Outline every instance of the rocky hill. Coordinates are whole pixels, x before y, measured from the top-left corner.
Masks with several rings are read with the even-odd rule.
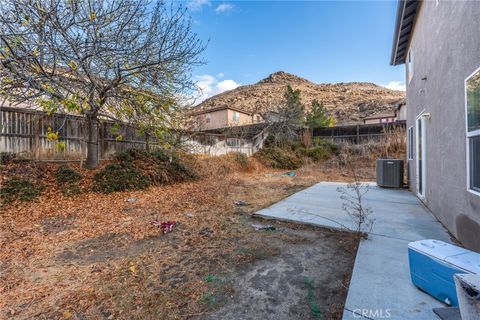
[[[225,105],[260,114],[275,109],[282,101],[286,86],[290,85],[295,89],[300,89],[302,100],[308,109],[312,100],[316,99],[323,102],[328,112],[336,118],[338,124],[360,123],[364,117],[380,113],[393,112],[397,106],[405,102],[405,93],[401,91],[390,90],[372,83],[357,82],[330,84],[317,84],[297,76],[281,71],[270,75],[256,84],[241,86],[237,88],[212,97],[199,104],[196,108],[203,110]]]

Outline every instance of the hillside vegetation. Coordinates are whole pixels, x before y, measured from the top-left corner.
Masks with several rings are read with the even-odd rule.
[[[242,86],[207,99],[195,108],[205,110],[224,105],[237,108],[256,113],[263,113],[267,111],[274,111],[282,102],[285,89],[288,85],[301,91],[302,101],[308,108],[315,99],[321,102],[325,105],[327,112],[335,117],[337,124],[358,123],[365,117],[375,114],[394,111],[397,106],[405,103],[405,93],[401,91],[391,90],[371,83],[359,82],[328,84],[317,84],[297,76],[285,72],[279,71],[254,84]]]

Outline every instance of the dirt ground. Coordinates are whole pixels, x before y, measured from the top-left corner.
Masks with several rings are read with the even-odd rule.
[[[350,234],[346,234],[329,230],[278,224],[273,224],[275,231],[262,231],[269,233],[262,236],[277,253],[276,255],[257,260],[251,264],[237,268],[232,274],[218,277],[213,279],[211,305],[226,303],[212,313],[207,314],[200,319],[267,319],[278,320],[301,319],[341,319],[350,276],[354,261],[357,244],[356,239]],[[228,300],[218,299],[218,285],[222,286],[226,282],[235,290]]]
[[[340,319],[358,242],[351,234],[275,222],[275,231],[256,231],[251,225],[259,222],[250,216],[255,211],[322,180],[345,180],[333,170],[307,166],[294,177],[271,175],[274,171],[241,172],[139,191],[107,194],[85,193],[70,198],[50,191],[36,201],[2,207],[0,217],[0,319],[185,319],[189,318],[216,319],[306,319],[311,318]],[[177,221],[172,232],[165,234],[152,222]],[[248,206],[234,206],[234,199],[247,201]]]

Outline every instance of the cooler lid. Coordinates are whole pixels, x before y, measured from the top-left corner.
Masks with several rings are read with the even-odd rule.
[[[480,254],[471,251],[467,251],[469,252],[453,256],[450,256],[445,259],[446,262],[456,266],[471,273],[478,274],[480,274]]]
[[[408,246],[409,248],[414,250],[428,255],[440,260],[444,260],[448,257],[466,253],[470,252],[465,249],[439,240],[429,239],[425,239],[427,240],[422,240],[410,242]]]

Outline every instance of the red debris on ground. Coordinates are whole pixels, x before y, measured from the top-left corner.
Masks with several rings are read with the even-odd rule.
[[[174,227],[177,223],[176,221],[165,221],[161,222],[157,221],[155,221],[151,223],[153,224],[152,225],[162,228],[161,229],[164,234],[171,232],[172,232]]]

